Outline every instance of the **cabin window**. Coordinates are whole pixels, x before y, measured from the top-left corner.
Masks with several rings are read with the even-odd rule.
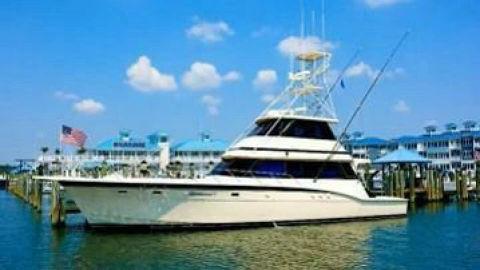
[[[214,175],[226,175],[242,177],[249,177],[253,176],[262,177],[285,178],[310,178],[317,179],[328,178],[353,179],[357,177],[350,164],[345,162],[318,162],[296,161],[270,160],[235,159],[237,160],[225,160],[219,163],[214,169],[211,174]]]
[[[309,120],[287,119],[271,119],[269,120],[263,121],[257,124],[256,128],[255,128],[250,132],[249,136],[274,136],[295,137],[299,138],[322,139],[335,139],[335,137],[327,122],[322,122]]]

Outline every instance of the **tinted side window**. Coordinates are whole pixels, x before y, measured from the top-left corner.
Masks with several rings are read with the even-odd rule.
[[[313,178],[315,179],[328,178],[353,179],[357,177],[349,163],[321,162],[284,161],[280,160],[261,160],[239,159],[237,160],[223,161],[217,165],[211,174],[216,175],[230,175],[242,177],[249,176],[284,178]]]
[[[257,124],[256,128],[251,131],[249,135],[251,136],[255,135],[260,136],[268,135],[266,136],[279,136],[294,137],[303,138],[326,139],[335,139],[335,137],[329,126],[327,122],[323,122],[304,120],[300,120],[284,119],[280,120],[272,119],[273,120],[264,121]]]

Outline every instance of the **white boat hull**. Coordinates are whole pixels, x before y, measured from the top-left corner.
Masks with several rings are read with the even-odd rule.
[[[73,198],[91,226],[129,226],[133,225],[156,226],[211,226],[258,225],[264,223],[269,224],[323,222],[358,219],[381,218],[403,216],[407,213],[407,205],[406,200],[391,198],[360,199],[330,192],[310,190],[299,190],[263,189],[257,188],[253,189],[228,187],[224,189],[220,187],[210,188],[154,186],[135,186],[121,185],[97,186],[77,185],[70,183],[64,183],[67,193]]]

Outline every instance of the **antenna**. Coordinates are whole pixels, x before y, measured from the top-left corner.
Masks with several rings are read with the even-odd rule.
[[[311,13],[311,36],[315,36],[316,32],[315,34],[315,12],[314,9]]]
[[[300,9],[301,7],[300,16],[300,33],[302,40],[304,36],[304,9],[303,0],[300,0]]]
[[[326,38],[325,33],[325,0],[322,0],[322,12],[321,16],[322,30],[322,39],[324,42]]]

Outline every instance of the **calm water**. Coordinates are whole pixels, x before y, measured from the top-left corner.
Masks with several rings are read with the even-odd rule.
[[[69,216],[67,229],[51,230],[47,211],[37,214],[26,204],[2,190],[0,194],[0,269],[40,269],[63,268],[88,269],[143,269],[147,268],[166,269],[337,269],[480,269],[480,205],[476,203],[461,206],[456,204],[442,205],[430,205],[413,210],[407,219],[308,226],[208,232],[156,233],[111,233],[87,231],[82,227],[83,219],[81,215]]]

